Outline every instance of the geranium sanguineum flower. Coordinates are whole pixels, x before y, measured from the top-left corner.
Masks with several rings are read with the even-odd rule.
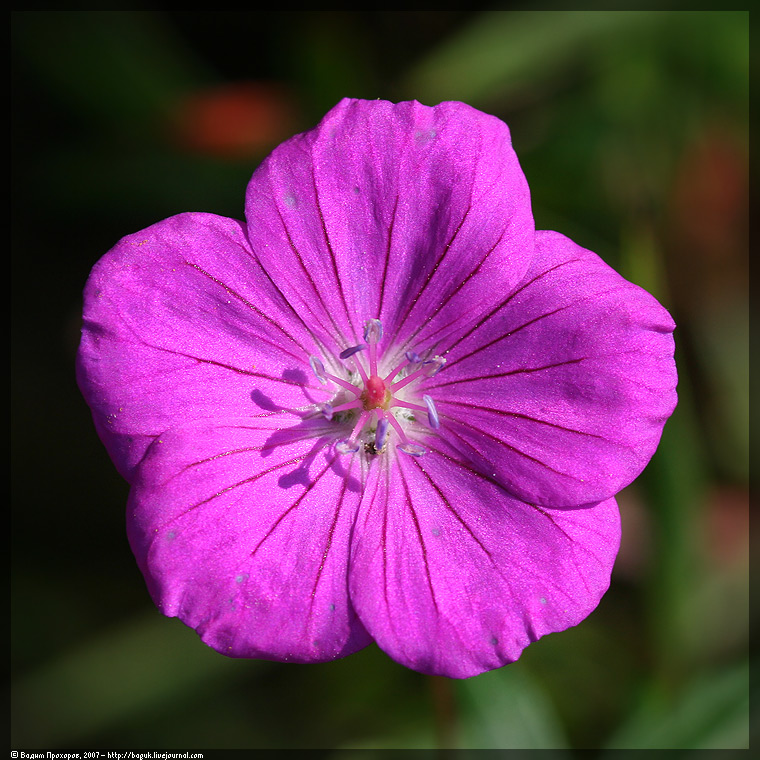
[[[438,105],[343,100],[315,128],[280,145],[256,170],[247,189],[244,222],[202,213],[181,214],[124,238],[96,265],[86,287],[78,380],[114,463],[131,484],[128,512],[129,539],[157,607],[197,630],[204,642],[230,656],[312,663],[342,657],[375,642],[395,660],[422,672],[466,678],[513,661],[539,636],[575,625],[594,609],[607,588],[619,541],[619,517],[614,495],[638,475],[652,455],[676,400],[671,318],[656,300],[560,233],[535,231],[527,186],[504,123],[458,102]]]

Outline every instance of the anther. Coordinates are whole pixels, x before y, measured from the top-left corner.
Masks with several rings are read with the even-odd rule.
[[[382,340],[383,334],[383,329],[381,321],[378,319],[370,319],[365,325],[363,337],[366,343],[370,344],[374,343],[378,343]]]
[[[321,360],[317,357],[313,355],[309,357],[309,361],[312,369],[315,375],[322,385],[327,384],[327,380],[325,368]]]
[[[431,427],[437,430],[440,426],[440,421],[433,399],[428,395],[423,395],[422,399],[427,408],[428,414],[428,419]]]
[[[355,345],[344,350],[339,354],[339,359],[344,360],[367,348],[367,345],[363,344]]]
[[[357,452],[361,446],[357,440],[342,439],[336,443],[336,450],[341,454],[349,454]]]
[[[389,424],[387,418],[383,418],[378,421],[376,430],[374,446],[376,451],[378,452],[382,450],[386,441]]]
[[[440,371],[446,362],[446,358],[437,355],[423,362],[423,367],[425,368],[425,372],[428,377],[432,377]]]
[[[433,399],[428,395],[406,398],[398,393],[411,384],[435,375],[446,364],[446,359],[438,355],[423,354],[424,358],[412,350],[405,351],[391,371],[381,367],[379,343],[383,340],[383,325],[379,319],[370,319],[364,324],[363,343],[346,348],[339,353],[339,358],[347,363],[348,377],[341,377],[326,371],[323,363],[316,355],[309,358],[312,370],[321,383],[331,382],[350,394],[337,396],[330,402],[317,403],[316,407],[326,420],[339,421],[342,425],[352,419],[353,428],[349,436],[336,442],[335,449],[339,454],[353,454],[364,449],[368,454],[379,453],[385,449],[391,432],[396,436],[396,447],[409,456],[420,457],[428,452],[424,446],[408,438],[404,426],[407,421],[413,422],[416,415],[427,414],[429,429],[437,430],[442,424]],[[361,359],[356,355],[364,351],[366,355]],[[375,420],[374,437],[370,426]],[[412,412],[400,413],[401,408]]]
[[[426,453],[426,449],[422,446],[407,440],[397,445],[397,449],[398,449],[409,455],[417,457],[422,456]]]

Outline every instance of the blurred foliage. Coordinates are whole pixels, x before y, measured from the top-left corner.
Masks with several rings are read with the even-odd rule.
[[[12,611],[13,747],[249,748],[593,748],[722,748],[746,748],[750,733],[748,667],[754,651],[749,635],[748,142],[749,13],[741,11],[367,11],[363,12],[29,11],[12,13],[13,596]],[[624,538],[610,591],[594,614],[577,628],[539,640],[512,666],[462,682],[426,678],[396,665],[374,647],[335,664],[305,666],[227,660],[201,645],[192,631],[154,612],[126,543],[122,519],[127,490],[103,452],[72,378],[82,287],[91,266],[118,238],[174,213],[196,209],[241,218],[244,186],[256,165],[276,143],[312,125],[342,97],[465,101],[506,120],[531,188],[537,227],[561,230],[658,296],[676,317],[681,400],[649,469],[620,496]]]

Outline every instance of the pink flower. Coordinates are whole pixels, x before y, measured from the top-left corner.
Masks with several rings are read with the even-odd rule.
[[[181,214],[121,240],[95,267],[87,285],[77,375],[101,436],[119,470],[132,483],[127,515],[130,541],[155,602],[164,614],[179,617],[215,649],[227,655],[311,663],[342,657],[375,642],[394,659],[421,672],[466,678],[515,660],[531,641],[584,620],[605,593],[620,540],[615,494],[642,472],[676,403],[671,317],[654,299],[558,232],[534,232],[528,187],[503,122],[456,102],[435,106],[344,100],[314,129],[279,146],[254,174],[247,189],[244,223],[207,214]]]

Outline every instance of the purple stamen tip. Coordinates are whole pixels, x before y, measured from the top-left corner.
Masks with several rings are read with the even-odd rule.
[[[440,420],[433,399],[428,395],[423,395],[422,399],[427,407],[429,424],[432,428],[437,429],[440,427]]]
[[[357,452],[359,450],[360,446],[359,442],[355,440],[343,439],[338,441],[336,445],[336,450],[341,454],[349,454]]]
[[[428,377],[432,377],[440,371],[446,362],[446,358],[436,355],[431,359],[424,362],[423,364],[426,365],[426,373]]]
[[[367,348],[366,344],[360,344],[355,346],[347,348],[339,354],[339,358],[342,360],[349,358],[355,354]]]
[[[410,350],[405,352],[405,357],[410,363],[415,364],[422,362],[421,357],[415,352]]]
[[[374,444],[375,450],[379,452],[384,446],[386,441],[389,424],[387,418],[383,418],[378,421],[375,437],[375,442]]]
[[[418,444],[414,443],[410,441],[406,441],[397,445],[398,449],[409,455],[417,457],[421,456],[425,454],[427,450],[422,446]]]
[[[327,402],[320,405],[319,404],[319,408],[321,412],[328,421],[332,420],[333,414],[333,408],[331,403]]]
[[[363,336],[366,343],[377,343],[381,341],[383,336],[383,329],[381,321],[378,319],[371,319],[366,324],[364,330],[364,334]]]
[[[323,384],[327,384],[327,379],[326,375],[325,368],[321,360],[317,357],[312,355],[309,359],[310,364],[313,371],[318,380]]]

